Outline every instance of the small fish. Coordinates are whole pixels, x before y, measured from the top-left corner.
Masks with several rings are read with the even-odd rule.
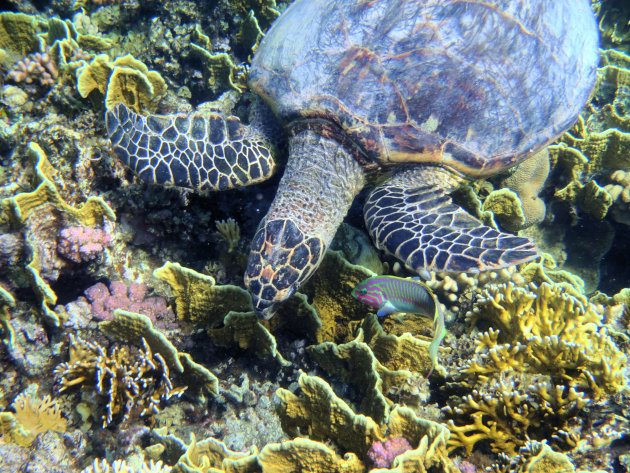
[[[433,368],[427,377],[431,374],[432,370],[437,364],[438,347],[446,334],[444,315],[440,305],[436,297],[428,287],[417,279],[408,279],[392,276],[377,276],[365,280],[358,284],[352,291],[352,295],[361,302],[377,310],[378,317],[399,312],[418,314],[433,318],[434,336],[429,349],[429,353]]]

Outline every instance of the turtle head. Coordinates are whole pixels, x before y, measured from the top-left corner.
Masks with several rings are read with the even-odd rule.
[[[306,236],[292,220],[277,219],[269,221],[263,220],[254,237],[246,271],[244,279],[252,297],[254,308],[261,318],[268,319],[272,314],[274,304],[288,299],[305,280],[312,274],[319,264],[324,253],[325,246],[320,238]]]

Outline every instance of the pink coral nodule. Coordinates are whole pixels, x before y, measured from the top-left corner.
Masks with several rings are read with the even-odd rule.
[[[394,437],[383,442],[379,441],[375,441],[367,452],[367,455],[372,462],[374,467],[379,468],[390,468],[392,465],[396,457],[413,448],[407,439],[403,437]]]

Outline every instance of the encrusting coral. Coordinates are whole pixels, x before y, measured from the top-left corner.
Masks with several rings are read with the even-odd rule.
[[[181,395],[187,387],[173,387],[170,377],[170,370],[163,357],[158,353],[153,353],[143,338],[143,349],[135,351],[123,346],[114,346],[108,354],[102,346],[95,342],[86,342],[70,334],[70,361],[58,365],[55,371],[62,392],[78,386],[83,390],[94,390],[105,405],[105,412],[102,417],[104,428],[113,422],[125,422],[133,416],[148,417],[158,413],[162,402]]]

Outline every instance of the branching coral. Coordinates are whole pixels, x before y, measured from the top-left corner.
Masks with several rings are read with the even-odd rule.
[[[217,234],[220,238],[224,240],[228,245],[228,253],[232,253],[236,248],[240,240],[240,228],[237,222],[233,218],[229,218],[226,220],[216,221]]]
[[[454,398],[445,412],[450,419],[451,447],[464,447],[469,454],[478,440],[488,440],[495,451],[513,453],[530,439],[547,440],[562,449],[572,449],[589,434],[589,420],[584,416],[583,408],[619,392],[625,387],[628,378],[626,357],[618,348],[604,326],[603,308],[589,302],[582,296],[568,294],[562,285],[544,283],[539,286],[532,283],[522,288],[509,283],[491,286],[483,291],[466,317],[471,322],[482,320],[492,326],[477,337],[476,355],[465,364],[459,375],[462,386],[474,388],[472,394],[460,399]]]
[[[171,467],[163,465],[161,461],[155,462],[153,461],[145,462],[136,467],[129,465],[123,460],[116,460],[110,464],[105,458],[100,460],[96,460],[88,467],[81,471],[81,473],[170,473]]]
[[[510,283],[492,286],[482,292],[473,309],[466,316],[469,323],[482,319],[487,320],[501,332],[491,330],[480,336],[477,349],[480,354],[471,362],[465,372],[472,375],[486,376],[490,373],[499,373],[505,369],[550,375],[554,380],[584,389],[589,389],[592,396],[597,399],[605,393],[613,394],[625,385],[627,360],[604,328],[602,310],[595,305],[567,294],[560,286],[544,283],[539,286],[532,283],[525,287],[519,287]]]
[[[445,411],[451,419],[448,424],[452,434],[449,443],[453,448],[463,446],[469,455],[472,451],[474,445],[481,440],[489,440],[494,451],[513,454],[531,438],[552,439],[561,444],[572,435],[569,431],[569,421],[577,415],[589,402],[584,395],[573,389],[544,382],[529,385],[521,389],[514,388],[514,378],[508,381],[494,380],[482,391],[474,390],[471,395],[465,396],[462,403],[455,408],[449,407]]]
[[[103,418],[103,428],[115,421],[127,421],[132,415],[149,416],[159,413],[161,402],[180,395],[187,388],[183,387],[173,387],[170,379],[168,366],[161,354],[153,352],[143,338],[143,348],[137,353],[126,347],[114,346],[108,355],[104,348],[95,342],[87,342],[70,335],[70,361],[57,366],[55,372],[61,386],[60,393],[78,385],[84,390],[95,390],[106,406]]]
[[[8,73],[7,78],[17,83],[31,84],[36,83],[44,87],[50,87],[54,85],[59,74],[57,67],[52,60],[48,51],[32,53],[16,63],[12,69]]]

